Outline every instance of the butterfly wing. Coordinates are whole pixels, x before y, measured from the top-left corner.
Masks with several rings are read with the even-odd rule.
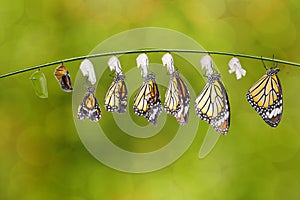
[[[89,89],[82,102],[78,109],[78,118],[79,120],[83,120],[86,116],[89,120],[96,122],[101,118],[101,110],[100,110],[98,102],[93,93]]]
[[[157,85],[155,81],[155,77],[154,74],[150,74],[148,75],[147,75],[143,83],[134,99],[134,106],[133,104],[134,111],[136,115],[143,116],[151,123],[155,125],[156,125],[157,118],[162,111],[160,96]]]
[[[167,113],[172,115],[175,116],[181,108],[180,102],[181,104],[179,97],[180,99],[179,93],[180,93],[177,86],[177,81],[175,77],[171,77],[168,88],[165,95],[165,100],[164,107]]]
[[[195,101],[195,109],[197,114],[201,119],[206,121],[218,132],[222,134],[227,134],[230,126],[230,109],[227,92],[222,82],[218,78],[214,78],[207,83],[202,91]]]
[[[189,112],[190,96],[189,92],[186,85],[182,79],[181,79],[178,74],[178,77],[176,78],[177,82],[177,84],[180,100],[182,106],[178,113],[177,114],[176,118],[180,125],[183,125],[187,123],[188,121]]]
[[[214,85],[217,92],[218,91],[219,91],[217,99],[219,99],[215,102],[217,102],[216,106],[220,111],[217,116],[218,117],[213,118],[212,122],[211,123],[214,129],[220,133],[223,134],[227,134],[230,126],[230,107],[227,93],[225,87],[221,81],[219,80],[218,79]],[[222,101],[223,103],[220,102]]]
[[[247,99],[250,104],[262,118],[266,123],[272,127],[278,126],[282,116],[283,107],[282,94],[282,90],[280,82],[277,74],[279,70],[278,68],[275,69],[267,70],[267,74],[263,75],[249,90],[247,94]]]
[[[114,112],[123,113],[126,111],[127,101],[127,89],[126,84],[124,80],[125,76],[123,75],[117,75],[117,76],[111,85],[105,97],[105,101],[104,105],[106,110],[110,112]]]

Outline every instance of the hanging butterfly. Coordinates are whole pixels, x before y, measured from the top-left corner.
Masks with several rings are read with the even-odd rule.
[[[151,123],[155,125],[156,125],[157,118],[162,111],[160,96],[157,85],[155,81],[155,75],[153,74],[148,74],[145,78],[143,83],[134,99],[134,106],[133,104],[134,111],[136,115],[143,116]]]
[[[279,72],[279,68],[275,67],[277,68],[272,68],[266,71],[266,74],[261,77],[249,90],[247,94],[247,99],[250,104],[262,118],[266,123],[272,127],[276,127],[279,123],[281,119],[283,110],[283,103],[282,90],[281,85],[277,73]]]
[[[101,111],[97,100],[95,97],[94,92],[95,88],[92,86],[91,85],[88,89],[88,92],[86,93],[84,98],[81,104],[78,108],[78,118],[79,120],[83,120],[86,116],[89,120],[96,122],[101,118]]]
[[[127,88],[124,79],[125,79],[125,75],[121,74],[116,74],[116,76],[114,79],[114,80],[109,88],[107,93],[106,93],[104,106],[107,111],[112,112],[124,113],[126,111],[127,101]]]
[[[195,109],[197,114],[201,119],[206,121],[218,132],[222,134],[227,134],[230,126],[230,109],[228,97],[226,90],[223,84],[220,79],[220,73],[214,73],[208,76],[208,82],[200,94],[195,101]]]
[[[165,95],[165,100],[164,107],[167,113],[170,114],[175,117],[180,125],[184,125],[188,122],[189,108],[190,99],[190,95],[186,85],[180,77],[178,72],[174,71],[171,75],[169,85]]]
[[[59,83],[63,91],[68,92],[72,92],[73,88],[72,89],[71,79],[68,71],[66,67],[62,65],[58,66],[55,70],[54,75]]]

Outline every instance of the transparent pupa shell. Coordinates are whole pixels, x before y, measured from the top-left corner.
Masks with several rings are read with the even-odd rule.
[[[34,90],[37,96],[41,98],[48,98],[48,96],[47,83],[46,78],[43,72],[39,70],[35,72],[30,76],[30,79],[32,83]]]

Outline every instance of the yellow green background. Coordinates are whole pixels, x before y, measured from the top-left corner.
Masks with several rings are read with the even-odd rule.
[[[245,95],[250,86],[266,72],[260,61],[241,59],[241,63],[247,71],[247,76],[238,82],[233,75],[228,74],[228,65],[229,57],[213,56],[214,62],[217,64],[227,89],[231,105],[231,126],[229,134],[221,137],[213,151],[204,159],[198,159],[198,152],[204,138],[203,131],[199,131],[194,142],[185,154],[173,164],[161,170],[145,174],[130,174],[117,171],[107,167],[92,157],[80,141],[74,125],[72,110],[72,94],[62,92],[53,76],[54,66],[43,70],[48,82],[49,99],[41,99],[35,96],[29,79],[31,72],[0,79],[0,199],[14,199],[23,200],[48,199],[83,200],[88,199],[121,200],[194,199],[300,199],[300,193],[300,143],[299,112],[300,68],[279,64],[280,69],[279,76],[283,88],[284,110],[282,121],[276,129],[268,127],[247,102]],[[150,26],[167,28],[179,31],[193,38],[207,50],[225,51],[270,57],[299,62],[300,38],[299,1],[293,0],[228,0],[224,1],[210,0],[168,1],[139,0],[121,1],[58,0],[48,1],[18,0],[0,1],[0,74],[47,62],[87,54],[102,41],[115,34],[130,29]],[[80,62],[67,63],[71,76],[77,73]],[[193,90],[200,92],[205,82],[199,79],[199,87]],[[207,129],[208,125],[201,121],[198,126]],[[126,140],[117,142],[126,147]],[[164,133],[172,133],[172,127]],[[274,63],[266,63],[269,67]]]

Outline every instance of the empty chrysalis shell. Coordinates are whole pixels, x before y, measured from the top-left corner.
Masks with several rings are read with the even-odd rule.
[[[87,59],[84,59],[81,63],[80,65],[80,69],[84,77],[85,76],[86,76],[89,82],[93,85],[97,82],[95,73],[93,65],[91,61]]]
[[[142,68],[141,73],[142,77],[144,77],[145,78],[148,74],[148,69],[149,63],[148,56],[144,53],[140,54],[136,59],[138,69],[140,67]]]
[[[48,96],[47,83],[46,78],[43,72],[39,70],[38,70],[31,75],[30,79],[32,82],[33,87],[35,92],[38,97],[43,98],[48,98]]]
[[[200,61],[202,68],[202,69],[204,68],[206,70],[205,75],[207,76],[211,76],[213,73],[213,64],[211,56],[208,54],[207,54],[203,56]]]

